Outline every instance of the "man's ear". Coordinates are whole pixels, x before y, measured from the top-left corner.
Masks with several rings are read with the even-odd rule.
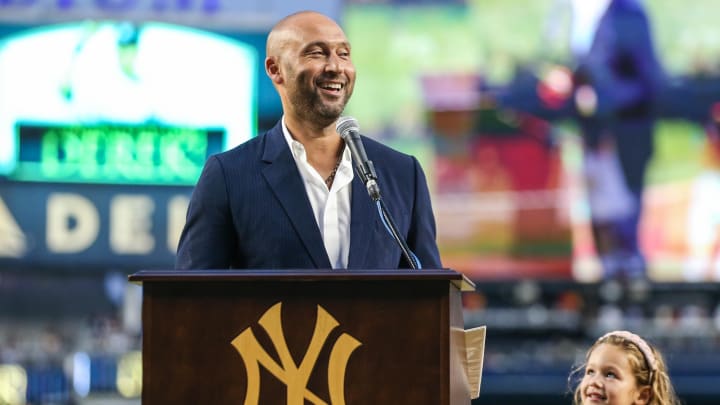
[[[265,62],[265,67],[266,73],[271,80],[276,84],[280,84],[283,82],[283,78],[280,69],[279,63],[275,57],[266,57]]]
[[[642,387],[641,387],[637,395],[634,405],[646,405],[650,402],[651,394],[651,390],[649,386],[644,386]]]

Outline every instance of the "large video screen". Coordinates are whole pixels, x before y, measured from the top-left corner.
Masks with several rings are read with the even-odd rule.
[[[27,18],[20,23],[0,24],[0,266],[5,269],[26,268],[32,270],[65,268],[77,271],[95,271],[106,268],[172,268],[190,194],[208,156],[235,146],[258,134],[258,119],[260,55],[258,44],[261,34],[194,27],[172,23],[119,18],[103,20],[46,21],[39,12],[39,18]]]
[[[353,46],[353,59],[358,70],[358,84],[347,111],[359,120],[363,132],[420,157],[431,184],[443,264],[477,279],[513,279],[525,277],[593,281],[606,277],[591,226],[590,180],[586,173],[589,161],[577,123],[563,108],[579,56],[590,47],[598,22],[609,2],[537,0],[470,0],[460,5],[353,5],[346,9],[344,24]],[[654,133],[655,150],[646,171],[638,236],[648,278],[655,281],[688,281],[720,279],[720,224],[717,198],[720,192],[720,151],[712,110],[719,97],[720,37],[713,11],[720,11],[720,5],[708,0],[689,6],[669,0],[639,2],[650,22],[655,49],[667,77]],[[504,105],[495,95],[501,92],[512,95]],[[715,119],[720,120],[720,107],[715,107]]]
[[[164,23],[115,21],[83,21],[30,27],[0,38],[0,175],[19,181],[133,184],[193,185],[207,157],[249,139],[256,133],[257,75],[258,54],[254,46],[207,31]]]

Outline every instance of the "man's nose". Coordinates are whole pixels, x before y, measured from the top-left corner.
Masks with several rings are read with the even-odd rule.
[[[325,69],[327,71],[336,72],[340,72],[343,70],[344,62],[339,56],[335,54],[331,54],[328,58]]]

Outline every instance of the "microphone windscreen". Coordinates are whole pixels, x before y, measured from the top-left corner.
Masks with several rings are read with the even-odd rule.
[[[359,126],[358,122],[355,118],[348,116],[343,117],[339,118],[336,124],[336,132],[342,137],[349,135],[349,132],[352,131],[359,132]]]

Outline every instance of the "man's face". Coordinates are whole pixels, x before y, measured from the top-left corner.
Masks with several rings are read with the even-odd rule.
[[[284,72],[284,82],[285,92],[291,108],[299,118],[326,126],[332,124],[342,113],[353,92],[355,77],[355,69],[350,56],[350,46],[342,30],[331,21],[320,20],[310,24],[301,24],[297,31],[298,35],[297,39],[290,42],[282,56],[280,63]]]

